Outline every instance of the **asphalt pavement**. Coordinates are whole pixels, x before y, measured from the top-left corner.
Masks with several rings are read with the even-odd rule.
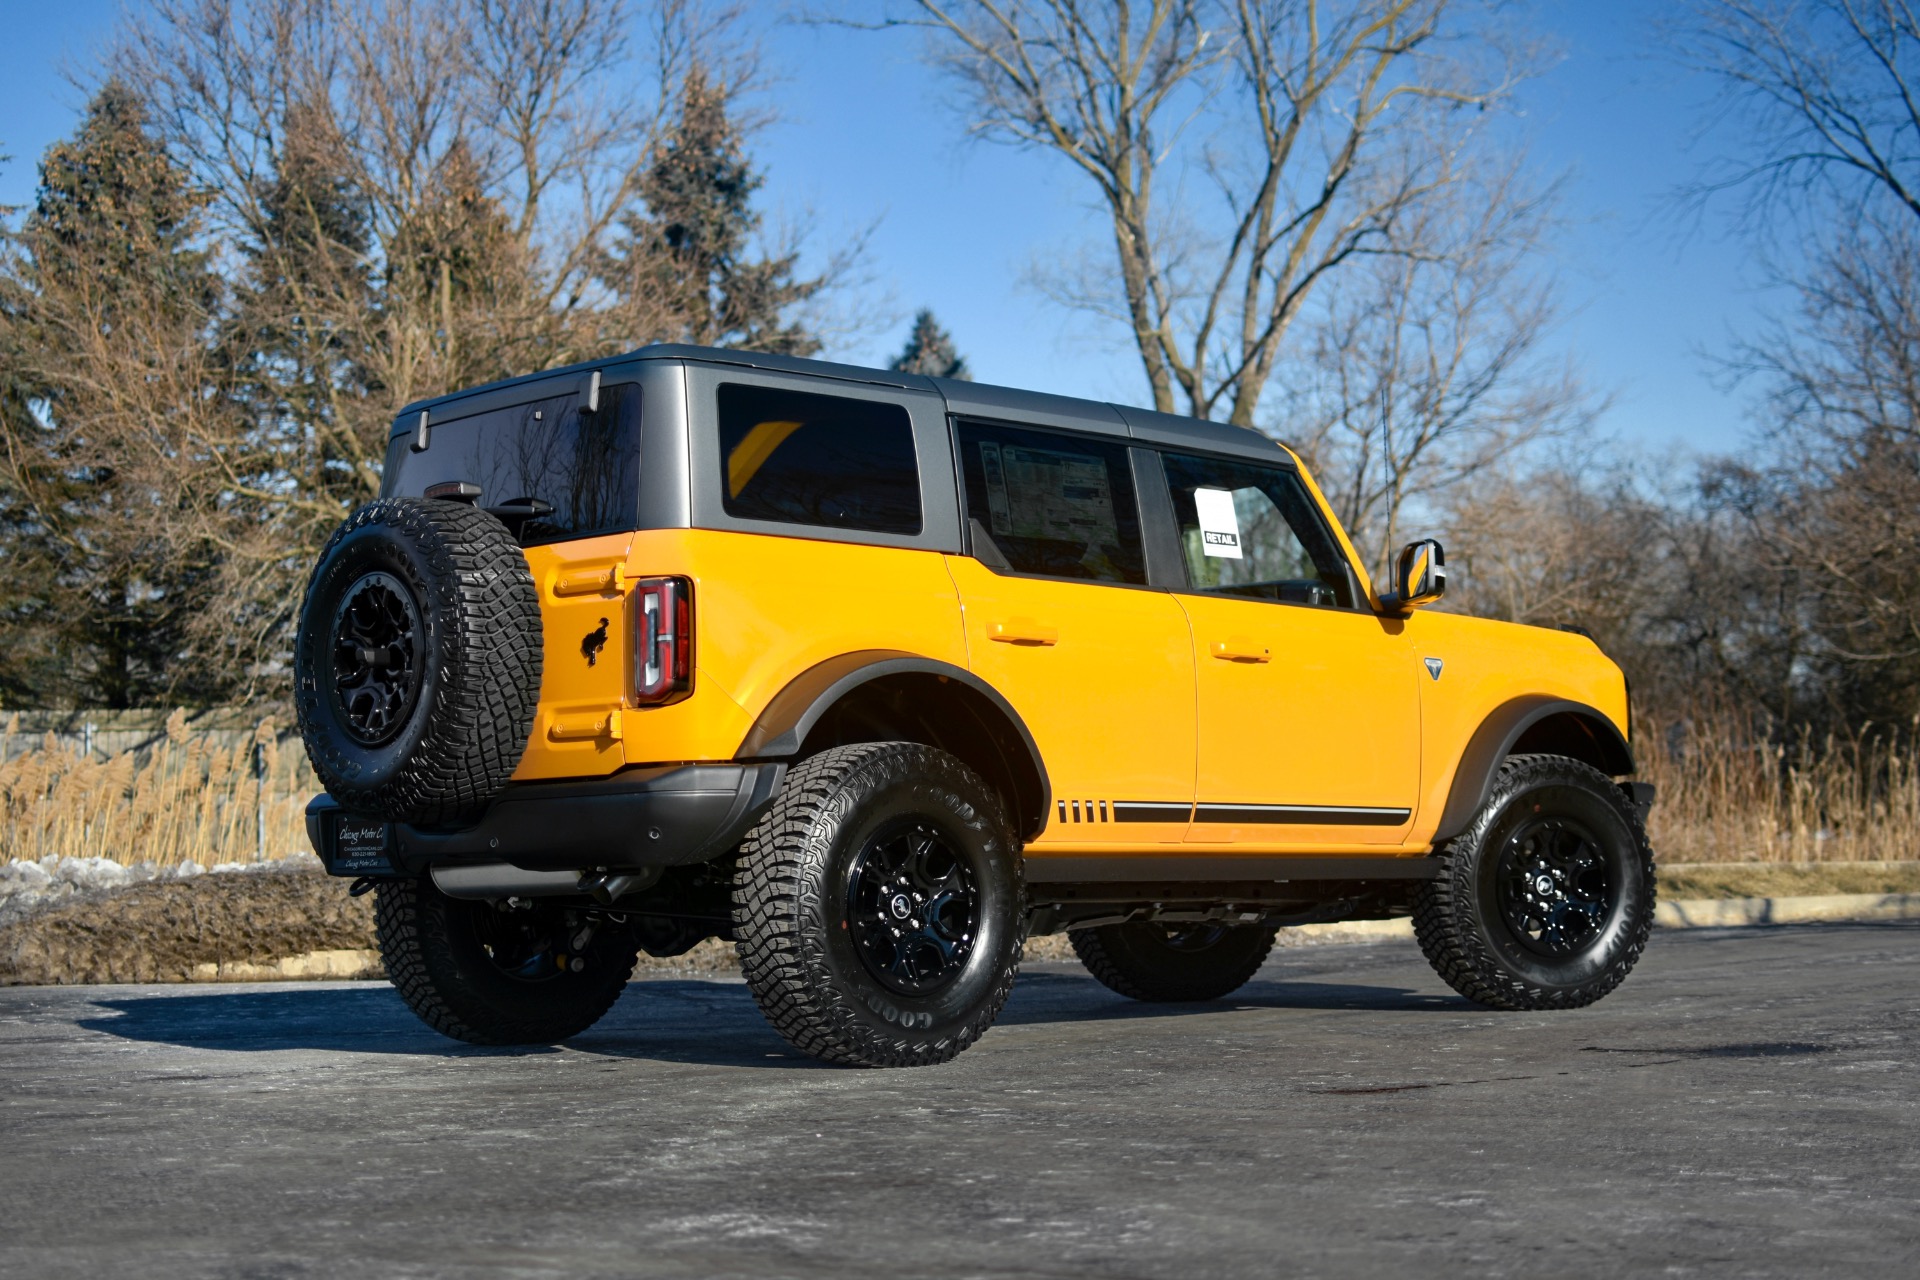
[[[1714,1275],[1917,1274],[1920,1245],[1920,925],[1874,924],[1661,932],[1627,985],[1589,1011],[1543,1015],[1490,1013],[1453,996],[1406,943],[1285,949],[1234,999],[1193,1008],[1142,1007],[1110,994],[1071,964],[1031,966],[994,1031],[952,1065],[873,1072],[822,1066],[794,1055],[765,1025],[739,982],[659,979],[636,984],[600,1026],[561,1049],[467,1049],[426,1031],[382,983],[0,989],[0,1276],[202,1277],[551,1276],[865,1276]]]

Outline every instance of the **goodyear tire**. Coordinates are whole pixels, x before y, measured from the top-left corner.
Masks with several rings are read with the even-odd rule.
[[[498,793],[518,764],[532,729],[542,673],[542,633],[538,597],[523,553],[504,525],[483,511],[447,501],[390,497],[356,510],[331,537],[311,577],[295,644],[296,711],[304,742],[321,783],[347,810],[420,825],[455,825],[475,814]]]
[[[428,1026],[452,1038],[480,1045],[551,1044],[580,1033],[598,1021],[617,1000],[633,971],[639,947],[629,932],[569,909],[540,904],[515,906],[449,898],[426,879],[382,882],[378,887],[374,922],[388,977],[405,1002]]]
[[[1416,890],[1413,920],[1417,939],[1433,967],[1457,992],[1485,1006],[1510,1010],[1568,1009],[1593,1004],[1625,979],[1648,942],[1656,900],[1653,855],[1635,810],[1607,776],[1580,762],[1556,756],[1514,756],[1502,764],[1486,803],[1465,831],[1445,844],[1439,877]]]
[[[1222,998],[1244,985],[1260,969],[1270,951],[1278,931],[1271,925],[1169,924],[1146,921],[1071,930],[1068,939],[1087,970],[1101,983],[1121,995],[1144,1002],[1201,1002]]]
[[[738,860],[733,895],[733,925],[744,976],[765,1017],[798,1050],[829,1061],[864,1066],[922,1065],[950,1060],[989,1029],[1012,988],[1024,940],[1024,891],[1014,834],[997,797],[971,769],[943,751],[899,741],[840,747],[809,758],[791,770],[771,810],[749,835]]]

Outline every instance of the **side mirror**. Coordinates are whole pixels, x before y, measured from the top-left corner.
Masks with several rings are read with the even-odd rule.
[[[1392,593],[1382,599],[1382,604],[1388,611],[1401,612],[1435,602],[1445,594],[1446,576],[1444,549],[1438,540],[1426,539],[1408,544],[1401,552],[1397,563]]]

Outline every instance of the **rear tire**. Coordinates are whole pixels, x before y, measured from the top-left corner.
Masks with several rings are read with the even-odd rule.
[[[1277,933],[1276,927],[1262,924],[1232,926],[1208,924],[1169,925],[1145,921],[1069,930],[1069,941],[1084,965],[1097,980],[1119,994],[1142,1002],[1182,1003],[1210,1001],[1229,995],[1251,979],[1268,957]]]
[[[638,947],[632,936],[606,922],[590,922],[582,912],[547,905],[509,909],[487,902],[449,898],[425,879],[381,882],[376,889],[376,931],[388,977],[409,1007],[430,1027],[454,1039],[481,1045],[552,1044],[580,1033],[597,1022],[618,999],[636,964]],[[593,930],[582,946],[582,929]]]
[[[1559,756],[1521,755],[1503,762],[1485,804],[1465,831],[1444,845],[1439,878],[1421,885],[1415,892],[1413,918],[1417,941],[1438,974],[1461,995],[1489,1007],[1506,1010],[1570,1009],[1591,1004],[1613,990],[1633,968],[1651,934],[1656,892],[1653,855],[1638,815],[1611,779],[1590,766]]]
[[[880,1067],[923,1065],[951,1060],[989,1029],[1011,991],[1024,944],[1024,891],[1014,834],[998,798],[972,770],[951,755],[919,744],[892,741],[835,748],[804,760],[790,772],[770,811],[750,833],[738,859],[733,895],[733,925],[744,977],[765,1017],[797,1050],[831,1062]]]

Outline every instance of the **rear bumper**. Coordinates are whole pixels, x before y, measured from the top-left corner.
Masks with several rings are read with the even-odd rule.
[[[733,849],[770,805],[787,768],[783,763],[725,763],[636,768],[606,778],[509,785],[474,826],[445,831],[392,823],[387,838],[385,867],[378,857],[339,855],[337,834],[341,821],[365,822],[345,813],[329,794],[316,795],[305,810],[309,839],[331,875],[420,874],[432,866],[504,862],[530,870],[625,869],[684,865],[708,860]]]

